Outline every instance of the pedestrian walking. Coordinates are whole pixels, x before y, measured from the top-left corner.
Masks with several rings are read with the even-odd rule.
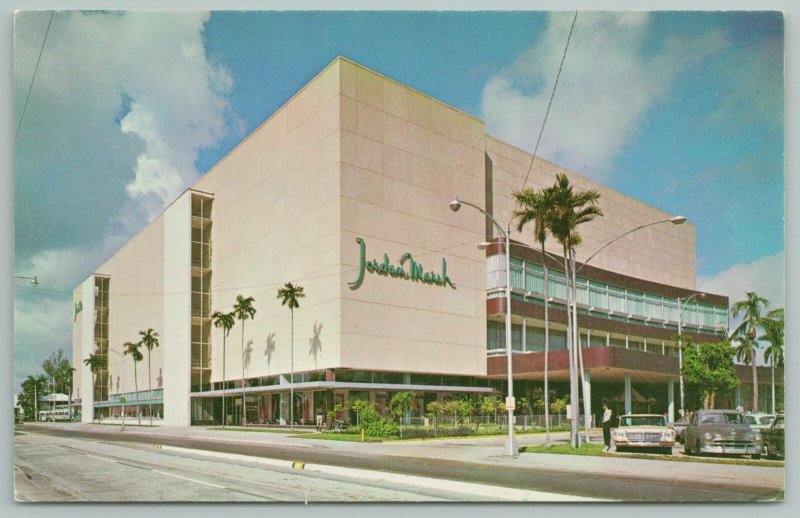
[[[608,402],[604,399],[602,404],[603,408],[602,424],[603,436],[604,443],[606,447],[606,451],[610,451],[611,432],[612,418],[612,411],[608,406]]]

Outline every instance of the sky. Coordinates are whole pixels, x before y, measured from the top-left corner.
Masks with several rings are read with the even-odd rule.
[[[60,347],[71,355],[72,290],[188,186],[193,183],[338,55],[342,55],[485,121],[487,133],[529,151],[534,150],[575,12],[60,12],[20,12],[15,19],[13,93],[14,275],[38,277],[37,288],[22,280],[14,281],[14,350],[15,384],[38,370],[42,360]],[[697,289],[743,300],[746,291],[756,291],[777,307],[784,307],[784,163],[783,18],[776,12],[725,12],[591,13],[578,13],[537,155],[670,213],[684,215],[697,229]]]

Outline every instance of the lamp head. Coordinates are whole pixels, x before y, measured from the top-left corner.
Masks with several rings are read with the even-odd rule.
[[[32,280],[30,281],[32,286],[34,287],[38,286],[39,283],[38,282],[37,276],[34,276]]]
[[[681,215],[670,218],[669,220],[672,224],[679,225],[685,223],[687,219],[685,216],[679,216]]]
[[[453,212],[457,212],[461,207],[461,203],[458,198],[459,197],[455,197],[450,203],[450,207]]]

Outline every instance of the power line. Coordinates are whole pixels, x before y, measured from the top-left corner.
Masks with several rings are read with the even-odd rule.
[[[531,171],[533,162],[536,156],[546,123],[556,90],[567,52],[578,14],[578,11],[576,11],[572,22],[567,40],[557,74],[548,104],[546,112],[534,150],[524,182],[523,181],[522,189],[524,189]]]
[[[23,108],[22,112],[15,135],[14,144],[16,143],[22,124],[33,86],[38,70],[44,47],[48,36],[54,13],[54,11],[51,11],[50,17],[39,55],[38,56],[35,68]]]

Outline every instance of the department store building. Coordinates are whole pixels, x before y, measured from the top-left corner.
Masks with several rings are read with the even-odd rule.
[[[221,424],[223,390],[228,422],[241,422],[243,387],[248,423],[287,423],[292,372],[295,421],[312,423],[338,403],[369,398],[383,410],[395,392],[412,391],[417,414],[429,401],[502,394],[506,391],[504,251],[490,221],[477,210],[450,211],[453,195],[483,207],[499,221],[508,222],[516,205],[511,193],[522,186],[530,165],[529,187],[551,186],[557,173],[566,173],[577,189],[598,189],[604,216],[581,227],[584,244],[577,250],[579,261],[627,230],[674,216],[538,158],[487,135],[483,121],[344,58],[337,58],[74,290],[73,365],[80,369],[73,396],[81,400],[83,421],[120,416],[123,400],[155,415],[168,425]],[[630,234],[595,256],[578,275],[578,322],[592,409],[598,411],[600,398],[609,398],[623,410],[677,413],[679,371],[676,341],[680,303],[683,332],[699,342],[723,339],[728,326],[728,298],[696,291],[695,226],[658,224]],[[567,394],[568,367],[565,334],[565,281],[560,261],[543,260],[529,228],[511,234],[512,336],[515,395],[532,401],[544,378],[544,266],[549,267],[551,336],[550,377],[555,394]],[[237,322],[223,343],[223,330],[211,324],[214,310],[230,311],[238,295],[254,298],[255,318]],[[132,359],[121,354],[125,342],[139,340],[139,331],[149,328],[159,331],[161,345],[138,365],[135,385]],[[287,281],[302,285],[306,295],[294,313],[294,343],[289,311],[275,295]],[[107,367],[93,373],[83,362],[92,353],[107,358]],[[560,259],[560,245],[550,239],[547,252]]]

